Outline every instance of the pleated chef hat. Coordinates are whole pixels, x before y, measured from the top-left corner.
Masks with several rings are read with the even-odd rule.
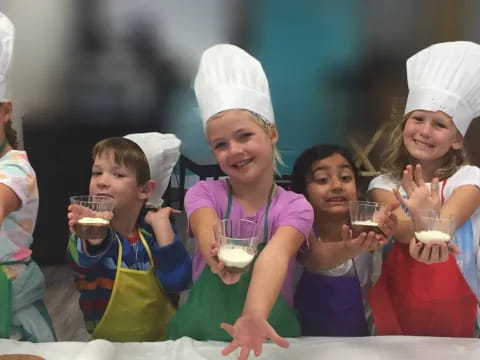
[[[180,155],[180,149],[181,141],[173,134],[164,134],[156,132],[151,132],[147,133],[139,133],[126,135],[124,137],[136,143],[143,151],[147,159],[150,169],[151,179],[156,181],[156,185],[155,189],[147,202],[156,207],[162,206],[163,201],[162,197],[168,186],[173,169]]]
[[[7,75],[11,62],[13,53],[14,37],[14,27],[13,23],[9,20],[7,16],[0,12],[0,102],[8,101],[7,90]]]
[[[202,120],[205,128],[208,119],[219,112],[232,109],[242,109],[249,110],[258,114],[266,120],[272,123],[274,122],[274,116],[268,82],[262,66],[258,60],[239,47],[229,44],[217,44],[204,51],[201,57],[199,67],[194,84],[194,88]]]
[[[407,60],[407,76],[409,91],[406,107],[405,114],[415,110],[442,111],[452,117],[454,123],[461,134],[465,135],[472,120],[480,115],[480,45],[466,41],[457,41],[434,44],[418,52]]]

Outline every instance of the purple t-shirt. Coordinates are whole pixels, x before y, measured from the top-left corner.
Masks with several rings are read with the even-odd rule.
[[[273,197],[271,203],[268,214],[268,239],[271,238],[279,226],[292,226],[301,232],[307,240],[313,224],[313,210],[310,204],[303,196],[284,189],[280,187]],[[197,183],[188,190],[185,199],[185,207],[188,218],[196,210],[200,208],[213,208],[218,215],[220,219],[225,218],[228,202],[228,184],[226,180],[219,180],[215,181],[201,181]],[[261,208],[253,216],[247,216],[244,210],[233,196],[229,219],[247,219],[255,222],[263,229],[264,220],[266,205]],[[288,304],[292,305],[293,301],[293,275],[295,264],[294,256],[290,261],[286,277],[282,289],[282,293]],[[205,262],[198,249],[197,242],[193,260],[193,280],[196,281],[205,266]]]

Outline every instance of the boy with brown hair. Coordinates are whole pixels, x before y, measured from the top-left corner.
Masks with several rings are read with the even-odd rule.
[[[178,211],[169,207],[147,210],[147,202],[157,208],[162,202],[161,197],[167,186],[173,167],[179,156],[180,141],[172,134],[146,133],[103,139],[95,145],[92,152],[93,164],[88,194],[112,197],[115,202],[109,231],[105,239],[90,239],[83,241],[74,234],[74,227],[84,210],[77,205],[70,205],[68,215],[71,233],[68,248],[69,263],[75,274],[75,283],[80,292],[80,303],[87,329],[95,337],[119,342],[134,341],[155,341],[164,339],[165,327],[176,310],[167,294],[184,290],[191,280],[191,260],[185,248],[171,226],[169,216]]]

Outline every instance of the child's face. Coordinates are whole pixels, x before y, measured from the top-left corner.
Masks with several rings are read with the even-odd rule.
[[[307,196],[314,209],[315,213],[324,213],[332,215],[345,216],[349,214],[349,200],[357,200],[357,194],[354,173],[353,169],[345,158],[339,154],[334,154],[323,159],[314,161],[311,168],[311,172],[307,177]]]
[[[92,174],[90,180],[89,191],[91,195],[105,195],[115,198],[115,207],[114,211],[131,208],[137,204],[143,204],[145,197],[143,186],[137,184],[136,174],[133,169],[115,163],[113,153],[110,150],[96,157],[92,166]]]
[[[406,121],[403,133],[403,143],[408,153],[422,164],[429,164],[433,162],[439,162],[450,149],[460,149],[463,145],[463,140],[456,128],[451,117],[440,111],[433,112],[429,111],[417,110],[412,112]]]
[[[236,178],[243,182],[253,181],[263,174],[268,171],[273,173],[273,147],[279,138],[274,128],[270,137],[261,126],[256,122],[248,111],[242,110],[229,110],[213,118],[208,121],[206,134],[210,145],[222,171],[231,178]]]

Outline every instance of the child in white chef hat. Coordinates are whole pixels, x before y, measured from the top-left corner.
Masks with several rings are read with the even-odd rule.
[[[189,298],[170,323],[168,337],[174,339],[186,336],[201,340],[222,340],[231,342],[224,350],[225,356],[237,347],[241,348],[240,359],[245,359],[252,349],[257,356],[261,353],[262,345],[268,338],[284,348],[289,343],[280,336],[289,337],[300,336],[300,326],[295,311],[292,307],[295,254],[309,234],[313,221],[313,209],[303,196],[283,189],[275,184],[274,175],[277,151],[278,132],[275,125],[268,81],[259,61],[243,50],[231,44],[218,44],[206,50],[202,55],[195,81],[195,92],[208,142],[220,167],[229,179],[197,182],[186,194],[185,205],[189,221],[189,227],[196,240],[193,269],[194,284]],[[259,236],[259,252],[250,271],[242,275],[226,270],[227,260],[221,261],[217,255],[218,245],[215,240],[214,225],[221,219],[246,219],[256,223]]]
[[[467,164],[463,140],[471,121],[480,115],[480,44],[464,41],[438,43],[420,51],[407,60],[407,73],[409,92],[403,119],[392,133],[390,147],[385,154],[383,168],[385,173],[373,179],[369,186],[369,194],[374,201],[390,204],[400,200],[404,207],[396,210],[399,225],[394,235],[395,241],[385,260],[381,277],[370,295],[370,299],[378,334],[430,335],[435,336],[472,336],[474,332],[477,303],[480,294],[478,282],[478,252],[480,233],[480,168]],[[413,234],[421,220],[421,216],[428,213],[431,217],[450,219],[455,229],[454,240],[458,247],[449,246],[439,238],[427,243],[418,242]]]
[[[162,197],[168,185],[173,168],[179,156],[180,141],[174,134],[153,133],[129,134],[124,137],[113,137],[102,140],[95,145],[92,152],[93,163],[89,189],[90,195],[108,196],[114,200],[113,217],[110,222],[111,229],[104,239],[80,239],[75,233],[75,224],[89,210],[76,205],[70,205],[68,216],[71,233],[68,249],[69,264],[75,273],[75,284],[80,293],[79,303],[83,314],[86,327],[93,337],[122,342],[163,340],[167,324],[176,310],[167,293],[181,292],[189,285],[191,277],[191,260],[184,246],[172,227],[168,216],[177,211],[169,207],[159,208],[163,201]]]

